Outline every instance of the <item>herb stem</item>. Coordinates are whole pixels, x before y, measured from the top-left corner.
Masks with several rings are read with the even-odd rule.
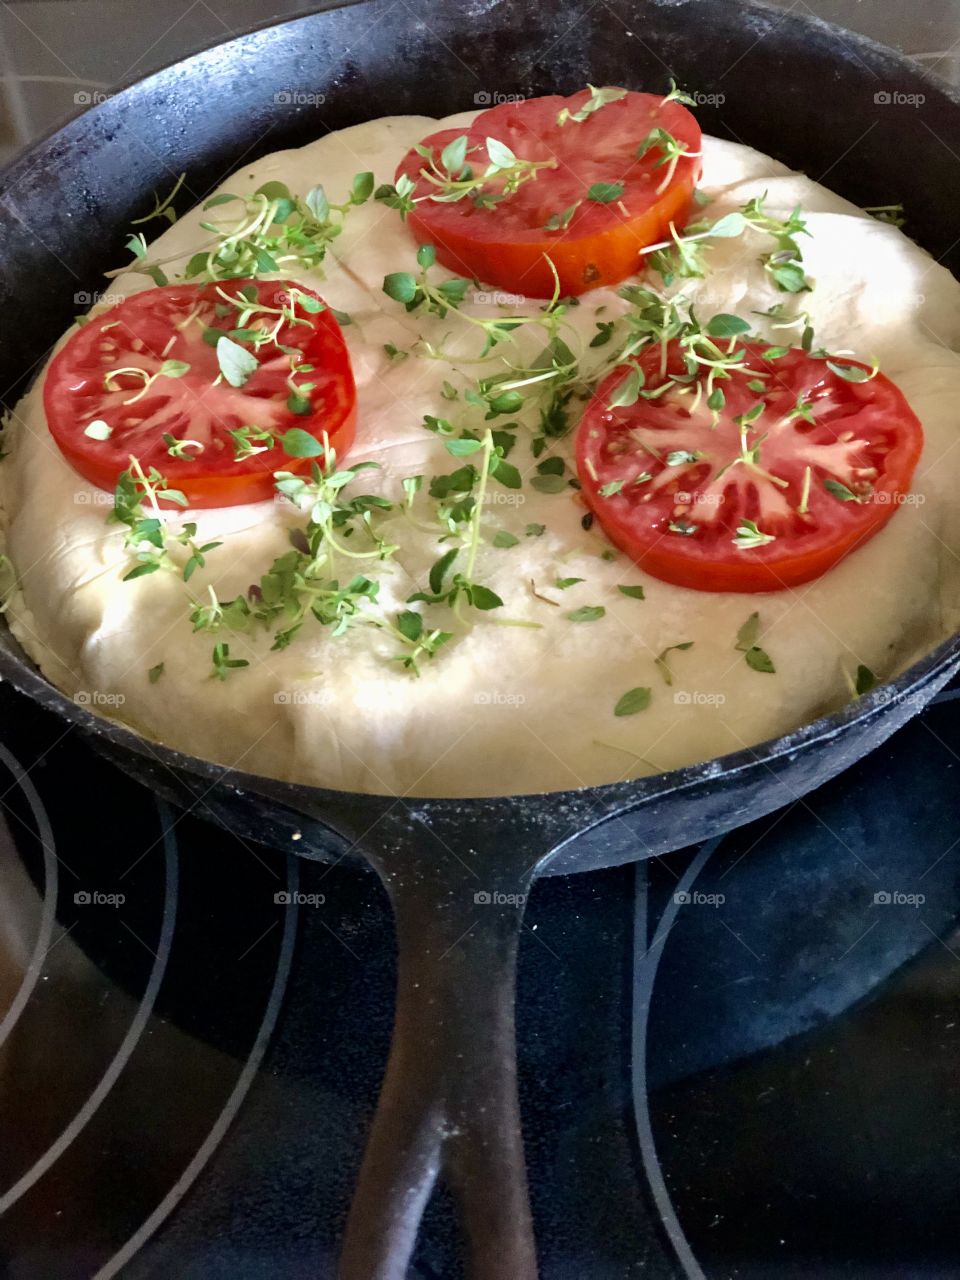
[[[492,432],[489,428],[483,437],[483,448],[480,461],[480,476],[471,526],[471,530],[465,575],[468,581],[473,581],[473,573],[480,543],[481,532],[480,528],[486,491],[489,477],[489,466],[494,447]]]

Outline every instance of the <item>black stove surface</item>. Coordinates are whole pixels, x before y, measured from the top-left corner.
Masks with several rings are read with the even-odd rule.
[[[958,873],[960,869],[960,711],[949,693],[881,751],[814,796],[732,835],[638,867],[538,882],[530,904],[520,957],[519,1046],[523,1113],[543,1274],[547,1280],[617,1280],[621,1277],[958,1276],[960,1261],[953,1214],[960,1192]],[[393,941],[387,902],[375,878],[251,847],[201,818],[172,812],[11,691],[0,686],[0,894],[0,1270],[13,1280],[109,1277],[192,1280],[329,1277],[387,1051],[393,991]],[[424,1280],[453,1280],[461,1267],[443,1195],[431,1207],[413,1274]]]

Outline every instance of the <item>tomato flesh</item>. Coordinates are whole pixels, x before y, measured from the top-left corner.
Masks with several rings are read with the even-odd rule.
[[[235,279],[215,285],[181,284],[145,289],[81,326],[50,363],[43,392],[48,429],[65,457],[84,478],[102,489],[112,489],[133,455],[145,471],[154,466],[173,488],[181,490],[192,507],[215,507],[261,501],[273,496],[275,470],[304,471],[311,459],[288,457],[277,444],[238,460],[238,443],[228,432],[248,427],[276,438],[295,426],[320,440],[324,432],[341,456],[353,441],[356,417],[356,392],[349,357],[339,324],[317,294],[293,282]],[[232,386],[222,375],[216,347],[217,334],[231,334],[258,363],[241,386]],[[256,345],[241,336],[246,330],[272,329],[285,305],[295,318],[282,321],[275,340]],[[238,334],[237,326],[244,312],[225,302],[222,294],[272,310],[251,313]],[[293,386],[314,385],[293,402],[302,413],[290,407],[292,360],[309,368],[295,375]],[[172,456],[163,435],[187,442],[185,457]],[[170,361],[189,367],[177,377],[159,372]],[[105,423],[110,435],[100,440],[89,433],[103,431]]]
[[[880,373],[870,378],[865,366],[845,358],[835,362],[868,380],[854,382],[832,371],[826,362],[797,349],[770,360],[763,345],[743,344],[748,368],[715,385],[723,388],[726,404],[716,415],[691,385],[676,384],[658,397],[640,398],[629,407],[608,408],[628,373],[624,367],[614,371],[598,388],[578,427],[576,450],[583,495],[609,539],[654,577],[682,586],[705,591],[764,592],[796,586],[820,576],[883,528],[906,496],[923,444],[922,427],[900,390]],[[647,394],[685,371],[681,350],[675,341],[667,347],[666,367],[662,370],[660,346],[646,351],[640,361]],[[765,407],[742,436],[735,417],[750,414],[761,401]],[[760,376],[766,389],[759,393],[746,385]]]
[[[700,167],[701,131],[695,119],[683,105],[651,94],[631,92],[578,120],[557,121],[562,112],[577,113],[591,98],[587,89],[569,97],[549,96],[494,107],[481,113],[467,131],[467,164],[479,174],[488,166],[487,138],[502,142],[521,160],[550,163],[491,208],[479,207],[469,195],[449,204],[432,198],[439,189],[422,175],[429,161],[413,148],[396,169],[417,184],[408,221],[418,242],[434,244],[440,263],[453,270],[525,296],[551,297],[556,284],[547,256],[556,268],[561,295],[568,296],[619,282],[643,267],[641,250],[670,236],[670,223],[681,229],[687,220]],[[656,130],[663,129],[687,150],[674,166],[666,163],[662,146],[650,145],[643,156],[636,154]],[[429,148],[437,165],[444,148],[465,131],[448,128],[427,136],[419,146]],[[623,185],[615,199],[593,200],[588,194],[597,184]],[[503,182],[493,178],[481,188],[484,195],[502,193]],[[551,230],[546,226],[572,208],[568,223]]]

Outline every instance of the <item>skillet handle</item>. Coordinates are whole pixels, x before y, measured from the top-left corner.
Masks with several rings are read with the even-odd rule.
[[[470,1280],[536,1280],[537,1270],[518,1105],[514,1014],[517,949],[529,875],[521,885],[478,891],[472,871],[448,857],[442,867],[421,865],[411,879],[384,876],[394,904],[399,949],[398,990],[394,1032],[386,1074],[349,1215],[339,1269],[340,1280],[401,1280],[406,1276],[423,1214],[438,1176],[442,1171],[458,1206]]]

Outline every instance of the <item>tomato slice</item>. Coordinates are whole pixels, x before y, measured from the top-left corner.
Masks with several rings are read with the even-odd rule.
[[[47,373],[43,399],[49,430],[64,456],[83,477],[100,488],[111,490],[134,456],[145,470],[154,467],[196,507],[215,507],[261,501],[273,496],[275,470],[302,471],[310,466],[310,457],[288,457],[275,438],[296,426],[320,441],[324,431],[341,456],[354,440],[357,394],[341,326],[316,293],[290,281],[237,279],[215,284],[181,284],[143,290],[83,325],[56,355]],[[223,377],[216,343],[231,333],[232,355],[240,354],[241,372]],[[274,333],[274,337],[259,343],[250,335]]]
[[[406,155],[396,171],[416,183],[408,219],[417,241],[434,245],[440,262],[455,271],[530,297],[550,298],[556,284],[545,254],[558,270],[561,295],[571,296],[625,279],[643,266],[640,250],[669,236],[671,222],[680,228],[687,220],[700,167],[701,131],[695,119],[680,102],[633,91],[589,111],[598,91],[583,90],[568,98],[549,96],[496,106],[481,113],[466,132],[466,167],[481,178],[493,160],[504,159],[495,144],[504,144],[519,161],[543,165],[508,193],[509,168],[452,201],[445,198],[453,192],[437,182],[449,175],[441,157],[464,131],[449,128],[430,135]],[[683,151],[674,162],[670,157],[670,138]],[[463,182],[454,158],[454,177]]]
[[[686,373],[681,347],[672,342],[662,371],[660,346],[646,351],[638,362],[645,379],[640,397],[629,407],[608,408],[610,400],[629,397],[622,389],[628,371],[622,366],[604,380],[584,412],[575,443],[583,495],[609,539],[653,576],[678,585],[704,591],[765,592],[795,586],[820,576],[881,529],[906,496],[923,443],[922,427],[900,390],[887,378],[843,357],[833,362],[846,376],[798,348],[773,359],[777,349],[742,343],[747,367],[714,384],[725,394],[724,408],[711,411],[695,384],[675,382],[658,396],[650,394]]]

